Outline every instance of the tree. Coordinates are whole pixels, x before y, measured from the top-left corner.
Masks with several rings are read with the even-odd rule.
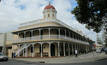
[[[78,5],[76,6],[72,12],[72,14],[74,14],[77,20],[82,24],[86,24],[86,28],[91,29],[93,29],[93,31],[97,32],[97,33],[101,31],[102,30],[102,26],[104,22],[102,21],[104,20],[102,20],[105,15],[106,12],[107,14],[107,3],[106,5],[107,1],[107,0],[76,0]]]

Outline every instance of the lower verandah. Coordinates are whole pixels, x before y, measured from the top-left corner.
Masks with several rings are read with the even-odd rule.
[[[22,45],[21,44],[15,45],[19,48],[18,49],[16,52],[19,50],[21,50],[19,49],[25,45],[30,45],[26,48],[22,49],[22,51],[15,56],[17,57],[53,57],[57,56],[55,57],[60,56],[67,56],[74,55],[74,52],[76,48],[78,50],[78,54],[86,53],[90,51],[90,49],[89,45],[80,44],[67,42],[40,42],[36,43],[26,43]]]

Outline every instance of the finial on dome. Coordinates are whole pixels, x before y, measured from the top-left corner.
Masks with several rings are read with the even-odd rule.
[[[51,0],[48,0],[49,4],[50,6],[51,4]]]

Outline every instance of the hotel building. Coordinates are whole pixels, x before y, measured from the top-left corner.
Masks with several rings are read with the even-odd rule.
[[[44,8],[43,15],[43,19],[31,21],[26,23],[21,24],[19,28],[16,30],[12,32],[14,38],[13,38],[12,42],[12,46],[10,50],[8,50],[8,52],[11,56],[12,52],[16,53],[16,57],[52,57],[57,56],[55,57],[64,56],[69,56],[74,54],[74,50],[77,49],[79,53],[80,54],[86,52],[86,53],[90,51],[89,38],[87,38],[84,34],[79,31],[78,31],[67,25],[61,21],[56,18],[57,11],[56,11],[55,7],[50,4],[48,5]]]

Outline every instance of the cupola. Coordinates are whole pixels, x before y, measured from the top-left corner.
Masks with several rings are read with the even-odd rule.
[[[44,9],[43,13],[44,17],[44,19],[49,20],[57,19],[56,18],[56,14],[57,12],[54,6],[49,3]]]

